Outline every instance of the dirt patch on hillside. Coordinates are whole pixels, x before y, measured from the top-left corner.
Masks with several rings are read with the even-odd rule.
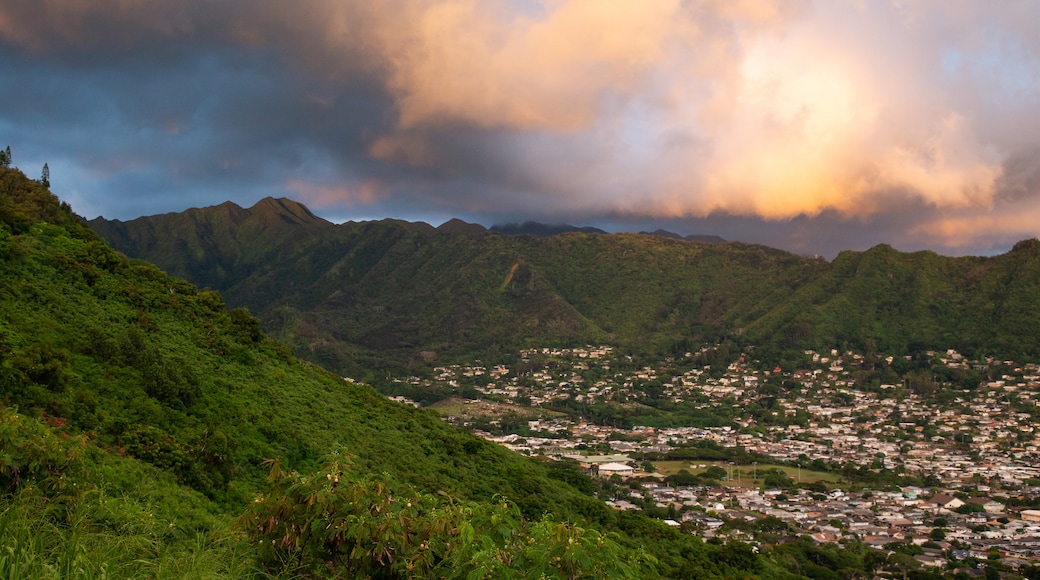
[[[500,291],[504,291],[512,280],[514,276],[520,265],[518,261],[512,266],[505,279],[501,287],[500,286]]]
[[[470,419],[478,417],[492,417],[497,418],[510,414],[526,417],[533,419],[540,417],[555,416],[561,414],[534,407],[527,407],[519,405],[482,400],[469,400],[453,397],[435,403],[429,407],[443,416],[453,416],[466,419]]]

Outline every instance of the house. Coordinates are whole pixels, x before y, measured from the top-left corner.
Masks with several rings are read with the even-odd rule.
[[[921,555],[914,556],[914,559],[925,566],[931,566],[941,568],[945,566],[946,562],[945,557],[923,554]]]
[[[941,493],[937,493],[929,499],[924,501],[925,503],[937,509],[954,510],[964,505],[963,501],[950,495]]]
[[[1020,513],[1020,518],[1025,521],[1036,522],[1040,522],[1040,510],[1022,510]]]

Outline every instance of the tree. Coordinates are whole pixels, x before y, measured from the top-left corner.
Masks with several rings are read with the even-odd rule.
[[[720,480],[726,477],[727,474],[725,469],[716,465],[711,465],[702,475],[706,478]]]
[[[11,160],[11,151],[10,146],[7,146],[5,150],[0,152],[0,167],[9,167]]]
[[[792,487],[794,484],[793,480],[785,473],[779,469],[774,469],[765,475],[764,484],[767,488],[779,488],[784,489]]]
[[[50,173],[49,168],[47,162],[43,166],[41,175],[40,182],[43,186],[48,187],[50,186]]]
[[[754,550],[750,545],[737,541],[731,541],[723,546],[717,553],[717,561],[727,566],[740,570],[749,570],[754,571],[760,566],[760,562],[755,556]]]
[[[680,469],[678,473],[668,476],[665,480],[670,484],[676,486],[691,486],[701,483],[701,478],[684,469]]]

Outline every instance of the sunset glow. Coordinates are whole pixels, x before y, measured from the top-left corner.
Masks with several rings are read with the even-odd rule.
[[[0,5],[0,55],[10,80],[0,91],[0,126],[20,162],[50,163],[56,192],[82,212],[123,218],[273,194],[300,198],[334,220],[361,214],[441,221],[456,216],[486,224],[532,219],[653,229],[659,224],[806,251],[833,253],[843,232],[850,248],[882,243],[954,253],[992,252],[1040,233],[1040,219],[1025,214],[1040,196],[1040,6],[1032,2],[931,1],[659,0],[634,3],[621,0],[405,0],[387,3],[327,0],[196,3],[105,0],[14,0]]]

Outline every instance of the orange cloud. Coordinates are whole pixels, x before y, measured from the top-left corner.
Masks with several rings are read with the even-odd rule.
[[[348,186],[320,184],[294,179],[286,182],[285,187],[289,190],[295,192],[304,203],[311,204],[316,207],[322,207],[330,205],[341,204],[345,202],[360,205],[370,205],[385,197],[388,193],[389,188],[384,184],[375,180],[368,180],[356,186]]]
[[[1040,215],[1040,200],[1026,200],[997,208],[985,212],[969,209],[943,213],[937,216],[925,219],[906,232],[906,238],[920,244],[953,248],[965,247],[972,244],[987,243],[996,245],[1007,240],[1017,240],[1040,237],[1040,224],[1035,216]]]
[[[427,167],[435,165],[437,161],[436,154],[422,138],[417,138],[402,134],[379,137],[368,147],[368,153],[377,159],[401,162],[417,167],[422,166]]]
[[[719,209],[777,219],[835,209],[845,214],[874,213],[883,210],[871,201],[876,192],[902,190],[940,208],[989,204],[1003,159],[974,132],[971,120],[954,110],[915,110],[915,106],[900,106],[901,94],[888,91],[853,59],[834,50],[820,55],[821,46],[814,42],[786,40],[782,43],[769,41],[750,47],[742,71],[739,88],[726,107],[710,110],[706,119],[713,145],[712,157],[697,169],[707,175],[691,207],[693,214]]]
[[[697,37],[697,27],[683,14],[679,0],[632,3],[621,0],[576,0],[547,3],[548,13],[539,19],[510,13],[478,0],[459,0],[429,4],[418,11],[413,25],[384,36],[392,69],[388,84],[398,100],[402,128],[458,119],[484,126],[524,130],[575,131],[589,126],[602,111],[601,99],[607,91],[632,91],[662,59],[669,58],[668,49],[679,34]]]
[[[593,174],[576,177],[556,169],[529,167],[540,189],[596,207],[665,215],[704,215],[716,209],[779,219],[833,209],[848,214],[883,211],[874,201],[876,192],[902,190],[940,208],[989,204],[1003,157],[975,130],[973,118],[940,99],[905,96],[930,90],[919,83],[896,90],[886,85],[886,68],[873,63],[873,45],[842,44],[841,32],[822,29],[830,22],[805,4],[762,0],[685,3],[674,0],[636,3],[600,0],[560,0],[543,3],[537,16],[518,14],[475,0],[454,0],[418,4],[413,22],[378,35],[391,68],[386,83],[397,101],[400,134],[381,137],[369,150],[374,156],[420,166],[437,166],[437,152],[422,143],[422,129],[453,122],[494,129],[559,136],[615,136],[632,105],[654,109],[654,123],[644,127],[643,146],[659,150],[658,159],[634,164],[627,156],[632,144],[601,147],[595,169],[613,166],[598,182]],[[684,156],[665,151],[664,135],[678,127],[707,145]],[[886,24],[854,5],[845,9],[862,12],[868,28]],[[640,191],[620,191],[618,171],[630,171],[620,181],[639,184]],[[910,62],[902,74],[909,78],[919,64]],[[854,13],[845,25],[859,25]]]

